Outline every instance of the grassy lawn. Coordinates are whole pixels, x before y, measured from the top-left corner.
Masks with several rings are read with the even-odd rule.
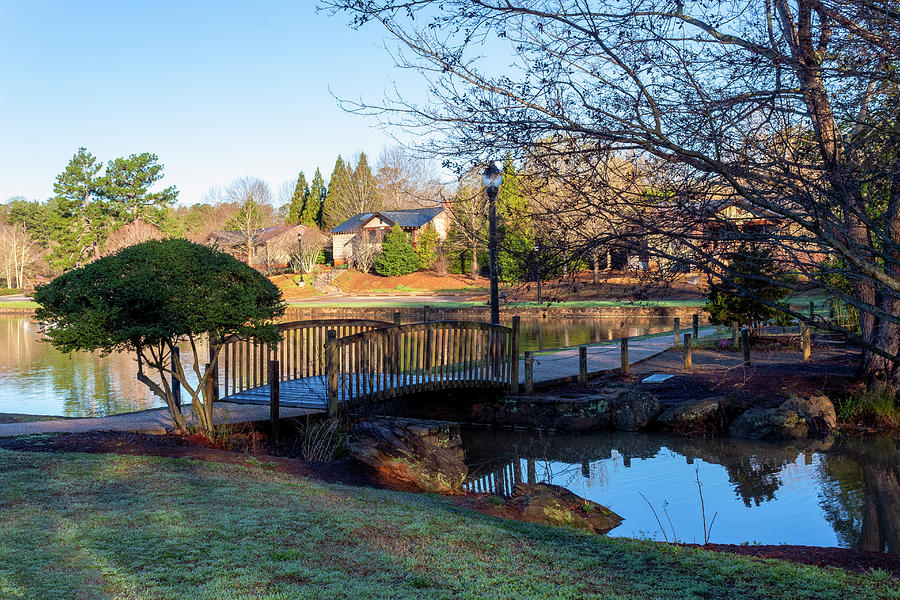
[[[441,498],[323,484],[274,473],[263,465],[247,468],[193,461],[129,456],[0,452],[0,598],[57,599],[129,598],[274,599],[313,598],[624,598],[899,598],[900,585],[882,573],[866,575],[729,556],[644,542],[612,539],[492,518],[456,507]]]
[[[10,301],[6,302],[0,302],[0,310],[5,308],[14,309],[33,308],[35,309],[39,307],[38,303],[31,301]]]

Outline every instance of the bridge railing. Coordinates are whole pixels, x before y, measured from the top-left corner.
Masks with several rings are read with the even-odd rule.
[[[280,366],[278,380],[283,381],[307,377],[326,377],[326,368],[324,348],[329,332],[334,332],[337,337],[345,337],[389,326],[391,322],[374,320],[323,319],[291,322],[276,324],[281,336],[280,342],[275,347],[250,339],[235,337],[225,340],[218,359],[218,369],[224,374],[217,377],[223,392],[222,397],[268,384],[268,361],[278,360]]]
[[[394,325],[338,338],[337,332],[326,339],[325,352],[329,412],[335,415],[340,405],[352,406],[418,392],[476,386],[515,390],[518,385],[518,318],[512,327],[465,321],[447,321]]]

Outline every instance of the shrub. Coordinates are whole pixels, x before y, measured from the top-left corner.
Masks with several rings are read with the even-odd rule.
[[[421,267],[419,258],[406,233],[405,234],[399,226],[395,225],[386,235],[382,244],[382,249],[375,259],[374,264],[376,273],[383,276],[398,276],[418,271]]]
[[[433,226],[428,225],[419,237],[415,250],[421,266],[421,268],[428,269],[432,268],[439,257],[440,241],[436,231]]]

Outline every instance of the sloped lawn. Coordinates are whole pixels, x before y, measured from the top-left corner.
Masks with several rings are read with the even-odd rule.
[[[323,484],[272,472],[264,463],[248,468],[186,460],[116,455],[58,454],[0,451],[0,598],[47,599],[137,598],[276,599],[311,598],[702,598],[900,598],[899,582],[880,573],[861,575],[634,541],[616,540],[493,518],[460,509],[441,498]]]

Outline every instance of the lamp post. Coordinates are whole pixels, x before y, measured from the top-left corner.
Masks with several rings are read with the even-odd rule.
[[[540,244],[536,242],[534,246],[535,266],[536,271],[537,289],[537,303],[542,304],[541,287],[541,277],[540,266],[541,268],[540,259],[541,261],[540,252]]]
[[[297,263],[302,273],[302,233],[298,231],[297,236],[298,248]]]
[[[497,254],[496,200],[502,180],[502,173],[493,162],[483,172],[482,180],[489,200],[489,260],[491,324],[499,324],[499,296],[498,291]]]

